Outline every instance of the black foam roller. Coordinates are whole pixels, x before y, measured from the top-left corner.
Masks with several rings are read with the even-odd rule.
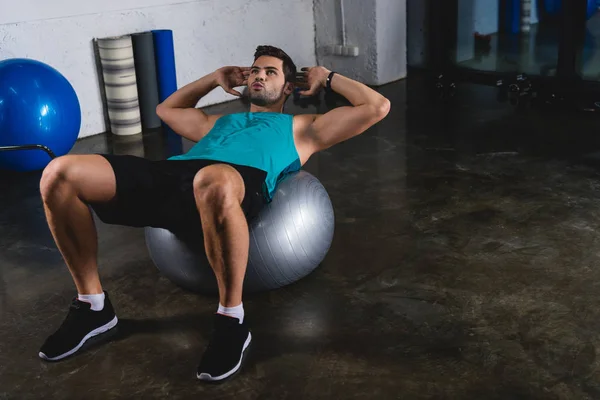
[[[132,35],[134,58],[137,81],[142,127],[144,129],[151,129],[161,127],[161,122],[156,113],[156,108],[159,103],[158,82],[156,69],[153,36],[152,32],[141,32]]]

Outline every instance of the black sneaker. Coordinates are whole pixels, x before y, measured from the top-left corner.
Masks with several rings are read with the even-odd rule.
[[[57,331],[47,338],[40,350],[39,357],[48,361],[56,361],[68,357],[76,352],[91,338],[107,332],[116,326],[118,321],[107,293],[105,292],[104,308],[100,311],[92,311],[90,303],[80,301],[75,297],[71,303],[67,317]]]
[[[199,365],[197,372],[198,379],[206,381],[221,381],[230,377],[240,369],[246,352],[251,342],[252,337],[245,322],[240,324],[239,319],[226,316],[219,314],[215,314],[213,335]]]

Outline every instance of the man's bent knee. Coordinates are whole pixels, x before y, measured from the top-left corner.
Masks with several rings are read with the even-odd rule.
[[[66,155],[54,159],[47,165],[42,174],[40,182],[40,191],[44,201],[54,197],[58,193],[66,194],[64,189],[69,189],[69,193],[78,196],[83,201],[93,201],[95,202],[106,201],[114,197],[116,190],[116,180],[111,166],[106,159],[98,155]]]
[[[63,156],[54,159],[47,165],[43,171],[40,182],[40,192],[44,201],[48,200],[61,184],[67,183],[69,175],[69,171],[71,167],[71,163],[68,156]]]
[[[195,198],[199,204],[215,208],[216,209],[222,209],[241,204],[244,196],[244,183],[242,178],[239,173],[233,167],[223,164],[216,164],[204,168],[197,173],[194,179],[193,185]]]

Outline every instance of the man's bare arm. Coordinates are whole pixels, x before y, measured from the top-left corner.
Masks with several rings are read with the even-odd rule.
[[[245,68],[235,67],[223,67],[179,89],[157,106],[156,111],[159,118],[178,134],[192,141],[197,142],[211,130],[215,122],[221,115],[208,115],[196,106],[198,101],[220,85],[226,92],[238,96],[242,95],[232,87],[247,85],[247,73]]]
[[[307,127],[304,137],[311,145],[313,152],[321,151],[360,134],[384,118],[390,110],[390,101],[374,90],[359,82],[339,74],[335,74],[331,82],[331,87],[334,91],[343,96],[350,102],[353,106],[338,107],[322,115],[314,115],[312,123]],[[314,95],[326,85],[330,71],[322,67],[306,68],[306,78],[304,78],[309,89],[299,93],[306,95]]]

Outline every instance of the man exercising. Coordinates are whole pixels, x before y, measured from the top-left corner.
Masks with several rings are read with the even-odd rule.
[[[214,333],[197,369],[197,377],[202,380],[221,381],[240,369],[244,353],[251,341],[251,334],[244,320],[242,290],[249,249],[248,222],[270,201],[278,183],[286,174],[299,170],[313,154],[358,135],[385,117],[391,105],[386,98],[363,84],[321,67],[303,68],[299,73],[290,57],[283,50],[270,46],[258,46],[251,67],[223,67],[179,89],[156,108],[157,115],[178,134],[196,143],[187,153],[164,160],[154,161],[127,155],[68,155],[54,159],[43,172],[40,188],[47,220],[54,239],[72,275],[78,294],[73,300],[66,318],[58,330],[46,339],[39,352],[41,359],[56,361],[76,353],[88,339],[105,333],[116,327],[118,320],[107,293],[101,286],[97,265],[97,235],[90,207],[104,223],[140,227],[151,226],[174,230],[197,231],[203,239],[208,259],[217,279],[220,302],[214,320]],[[282,113],[284,104],[296,86],[302,89],[299,94],[311,96],[326,88],[343,96],[353,105],[336,108],[322,115],[290,115]],[[232,95],[243,96],[234,88],[246,85],[251,104],[249,112],[226,115],[208,115],[195,107],[200,99],[219,86]]]

